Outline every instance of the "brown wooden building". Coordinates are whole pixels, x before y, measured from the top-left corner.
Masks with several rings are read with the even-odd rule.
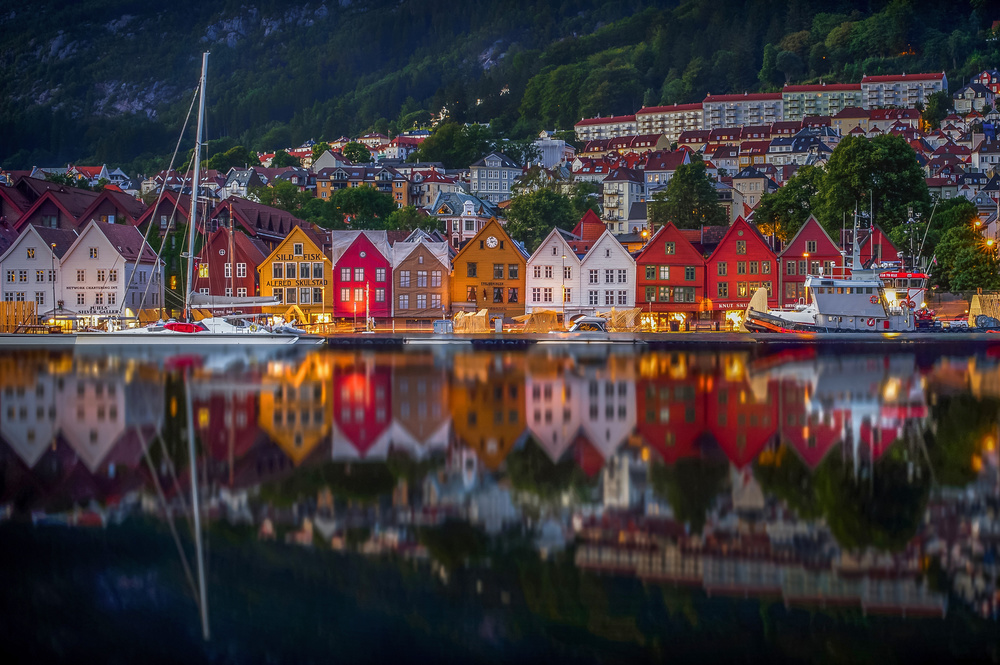
[[[397,242],[393,247],[393,316],[405,325],[430,325],[433,320],[445,318],[451,307],[451,286],[449,247],[446,242],[431,242],[421,239],[413,242]]]

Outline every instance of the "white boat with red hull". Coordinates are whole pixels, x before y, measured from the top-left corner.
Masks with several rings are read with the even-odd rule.
[[[807,275],[805,283],[811,301],[789,308],[766,308],[766,292],[760,292],[750,302],[744,315],[744,327],[753,332],[877,332],[882,333],[909,332],[933,326],[933,313],[924,308],[923,295],[926,284],[926,274],[890,271],[862,267],[859,255],[860,242],[855,242],[853,246],[850,274],[837,275]]]

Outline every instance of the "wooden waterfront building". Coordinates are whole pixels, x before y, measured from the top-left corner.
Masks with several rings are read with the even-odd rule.
[[[508,318],[523,315],[525,311],[524,294],[527,253],[520,244],[512,240],[497,220],[493,218],[459,250],[453,261],[452,292],[452,312],[473,312],[487,308],[491,318],[500,317]]]

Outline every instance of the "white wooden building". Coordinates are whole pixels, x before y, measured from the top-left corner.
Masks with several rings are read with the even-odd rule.
[[[575,253],[560,230],[555,227],[527,261],[525,287],[525,313],[547,310],[559,312],[568,316],[584,312],[580,288],[581,260]]]
[[[135,227],[91,221],[63,257],[61,265],[60,298],[65,308],[78,314],[85,324],[96,325],[100,319],[135,316],[139,310],[163,307],[163,265],[148,246],[141,253],[143,236]]]
[[[613,307],[618,310],[629,309],[635,307],[636,275],[636,264],[634,259],[609,230],[606,230],[585,255],[580,266],[580,307],[587,312],[609,312]]]
[[[61,282],[61,260],[78,237],[76,231],[28,225],[0,259],[0,300],[11,302],[16,301],[36,303],[36,313],[43,314],[52,310],[56,303]]]

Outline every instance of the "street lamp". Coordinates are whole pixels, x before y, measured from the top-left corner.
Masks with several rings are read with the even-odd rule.
[[[52,303],[52,319],[55,320],[56,294],[55,272],[54,263],[56,248],[56,243],[52,242],[51,245],[51,267],[50,278],[52,282],[52,290],[53,294]]]
[[[565,328],[566,293],[565,286],[565,276],[566,278],[565,263],[566,256],[563,252],[562,257],[561,291],[561,309],[563,324]]]

